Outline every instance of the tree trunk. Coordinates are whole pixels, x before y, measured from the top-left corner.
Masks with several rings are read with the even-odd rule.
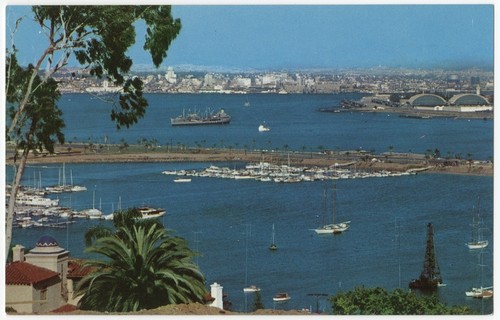
[[[24,150],[17,168],[15,163],[13,164],[15,172],[9,199],[8,209],[6,215],[6,232],[5,255],[6,253],[5,259],[7,259],[10,247],[12,240],[12,233],[14,217],[15,201],[16,203],[17,194],[20,187],[21,181],[27,161],[29,150]]]

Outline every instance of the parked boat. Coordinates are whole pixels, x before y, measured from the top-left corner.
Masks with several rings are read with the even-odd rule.
[[[277,246],[275,240],[275,228],[273,223],[272,228],[272,242],[270,246],[269,245],[269,250],[273,250],[271,251],[277,250],[278,247]]]
[[[250,107],[251,105],[250,101],[247,100],[244,104],[245,107]]]
[[[483,299],[491,298],[493,295],[493,287],[491,286],[492,287],[487,287],[473,288],[469,291],[466,291],[466,296],[469,297]]]
[[[424,266],[419,278],[412,280],[409,284],[410,289],[430,290],[434,290],[442,284],[442,279],[440,274],[440,270],[437,262],[434,244],[433,239],[433,227],[431,223],[428,223],[427,228],[427,233],[426,248],[424,260]]]
[[[187,114],[183,111],[183,114],[175,118],[171,118],[171,126],[190,125],[197,125],[220,124],[227,124],[231,122],[231,117],[221,108],[219,112],[215,113],[212,112],[207,109],[205,114],[201,114],[195,111]]]
[[[278,293],[273,296],[273,301],[276,302],[284,302],[289,300],[292,298],[285,292],[281,292],[283,293]]]
[[[479,265],[481,269],[480,275],[481,279],[480,278],[481,286],[478,288],[474,287],[473,286],[471,290],[465,292],[466,296],[469,297],[481,299],[487,299],[492,297],[493,295],[493,286],[485,287],[483,287],[483,270],[484,266],[483,257],[484,252],[482,250],[480,253],[480,261]]]
[[[244,288],[243,291],[246,292],[259,292],[261,289],[254,285],[250,285],[250,286]]]
[[[323,226],[314,229],[317,234],[338,234],[343,232],[347,230],[350,226],[350,221],[346,221],[339,223],[335,223],[335,204],[336,188],[336,184],[334,184],[332,192],[332,224],[326,224],[326,187],[323,195]]]
[[[70,179],[71,184],[69,185],[66,184],[65,163],[63,163],[63,165],[60,171],[59,172],[59,182],[57,186],[48,186],[44,189],[50,193],[55,193],[76,192],[80,192],[85,191],[88,189],[84,186],[73,185],[73,181],[72,170],[70,170]],[[62,180],[61,177],[61,171],[62,173]]]
[[[478,197],[478,200],[477,207],[473,215],[471,226],[471,236],[470,241],[466,244],[470,250],[479,249],[480,249],[484,248],[488,246],[488,240],[486,240],[482,239],[482,230],[481,226],[482,222],[480,218],[480,202]]]
[[[270,131],[270,128],[267,126],[263,124],[261,124],[260,126],[259,124],[258,131],[261,132],[265,132]]]
[[[58,206],[59,200],[60,199],[52,199],[46,198],[39,196],[34,195],[20,194],[16,199],[16,204],[19,205],[35,206],[44,207],[51,207]]]
[[[191,182],[191,178],[177,178],[173,180],[175,181],[173,182],[180,183],[186,183]]]
[[[251,232],[251,225],[247,225],[246,230],[246,239],[245,258],[245,284],[249,283],[248,282],[248,246],[249,236]],[[254,292],[261,291],[259,290],[261,289],[254,285],[247,285],[242,289],[245,293],[250,292]]]
[[[152,219],[162,217],[165,213],[166,212],[164,209],[160,208],[154,208],[147,206],[143,206],[145,207],[141,207],[137,208],[140,213],[142,214],[142,218],[140,219]]]

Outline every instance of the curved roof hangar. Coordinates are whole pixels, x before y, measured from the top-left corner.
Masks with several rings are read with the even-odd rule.
[[[450,97],[449,103],[453,105],[489,105],[489,103],[487,99],[480,95],[474,94],[469,94],[465,93],[467,94],[460,94],[454,95],[451,99]]]
[[[411,97],[408,101],[411,105],[416,106],[432,106],[443,105],[447,103],[445,99],[437,95],[433,94],[418,94],[416,95]]]

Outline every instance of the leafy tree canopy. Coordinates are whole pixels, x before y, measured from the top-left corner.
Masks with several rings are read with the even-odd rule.
[[[79,305],[82,310],[90,310],[116,312],[125,312],[156,308],[164,305],[181,303],[202,302],[206,292],[204,277],[192,260],[194,253],[189,249],[185,240],[179,237],[171,236],[169,231],[159,223],[143,223],[135,218],[134,210],[123,213],[117,213],[114,221],[116,229],[114,233],[103,232],[100,236],[97,236],[91,246],[87,248],[86,252],[103,255],[106,259],[89,261],[84,265],[92,267],[96,270],[83,278],[78,285],[77,292],[82,295]]]
[[[382,288],[369,288],[357,287],[354,290],[340,293],[330,298],[334,314],[341,315],[458,315],[471,314],[470,308],[466,306],[457,306],[449,307],[439,301],[437,295],[427,296],[417,296],[414,292],[404,291],[400,289],[389,292]]]
[[[62,116],[62,112],[57,106],[57,102],[61,95],[58,89],[56,81],[50,78],[45,81],[36,74],[32,81],[33,85],[37,87],[26,106],[24,112],[19,119],[21,125],[15,127],[14,137],[16,135],[16,143],[18,148],[22,150],[33,150],[37,149],[42,152],[44,148],[50,152],[54,152],[54,147],[57,142],[64,143],[64,135],[61,131],[65,126]],[[16,111],[15,107],[23,98],[22,93],[26,90],[33,71],[33,66],[29,65],[27,69],[21,68],[18,64],[14,54],[7,62],[6,68],[12,77],[7,83],[7,91],[6,100],[9,105],[7,110],[11,120],[15,117]]]

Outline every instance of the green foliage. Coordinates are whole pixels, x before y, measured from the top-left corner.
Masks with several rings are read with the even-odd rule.
[[[419,297],[414,292],[404,291],[398,288],[392,292],[388,292],[382,288],[368,288],[358,287],[351,291],[340,293],[330,298],[334,314],[341,315],[446,315],[471,314],[471,310],[466,306],[459,306],[447,307],[445,304],[441,303],[436,295]]]
[[[260,291],[256,291],[254,297],[253,311],[258,311],[256,310],[264,309],[264,307],[260,293]]]
[[[97,269],[82,279],[77,288],[78,293],[83,295],[79,303],[79,307],[84,310],[90,310],[116,312],[125,312],[156,308],[163,305],[181,303],[202,302],[206,290],[203,276],[192,260],[194,253],[189,249],[185,240],[179,237],[174,237],[159,223],[142,223],[134,217],[134,211],[129,211],[124,214],[116,213],[114,223],[117,228],[114,233],[104,233],[97,237],[92,245],[85,252],[104,255],[107,260],[96,260],[88,261],[85,265]]]
[[[156,219],[148,219],[144,220],[138,219],[143,216],[136,207],[124,210],[120,210],[113,213],[113,221],[114,229],[104,227],[100,225],[96,225],[87,230],[84,235],[85,245],[88,247],[94,244],[97,239],[106,237],[111,236],[115,234],[119,237],[123,237],[123,230],[128,230],[132,228],[137,225],[141,225],[147,228],[154,224],[157,224],[161,227],[163,227],[160,222]]]
[[[128,50],[135,42],[136,35],[135,26],[136,21],[144,21],[147,28],[143,47],[151,56],[154,65],[158,68],[167,55],[167,51],[171,43],[180,32],[181,24],[179,19],[173,19],[170,6],[149,5],[151,6],[32,6],[35,20],[49,37],[49,45],[42,57],[50,62],[59,58],[60,63],[55,66],[56,70],[66,63],[70,55],[74,54],[78,62],[89,70],[90,74],[100,78],[104,77],[118,86],[123,87],[111,112],[111,119],[115,121],[118,129],[124,126],[128,128],[142,118],[148,105],[147,101],[143,96],[143,82],[138,78],[128,78],[128,74],[134,61],[126,54]],[[59,53],[62,57],[53,54]]]
[[[33,79],[33,84],[37,89],[29,96],[24,111],[19,120],[20,125],[16,127],[14,132],[7,136],[8,140],[13,139],[16,143],[17,147],[23,150],[33,150],[37,149],[43,151],[44,148],[50,152],[54,152],[54,147],[57,142],[64,143],[64,135],[62,131],[65,126],[62,117],[62,112],[57,106],[57,102],[60,97],[60,93],[57,88],[57,84],[55,80],[49,79],[43,82],[40,76],[36,75]],[[9,57],[6,64],[7,76],[11,80],[7,82],[6,95],[6,99],[10,106],[8,107],[9,119],[11,122],[16,115],[17,111],[15,107],[22,101],[33,72],[33,66],[29,65],[27,69],[21,68],[18,64],[16,55],[14,51]]]

